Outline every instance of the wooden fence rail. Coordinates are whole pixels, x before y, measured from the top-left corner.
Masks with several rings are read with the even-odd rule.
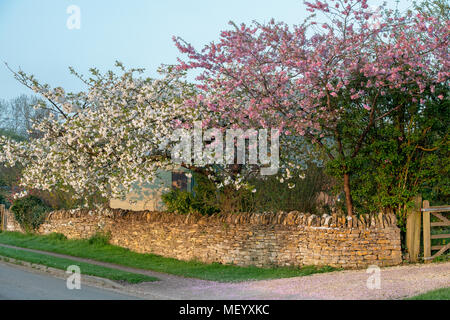
[[[423,203],[421,210],[423,214],[423,236],[424,258],[425,261],[429,261],[443,254],[446,250],[450,249],[450,242],[445,245],[439,245],[431,246],[431,239],[446,239],[450,238],[450,234],[439,234],[431,235],[431,228],[441,226],[450,226],[450,221],[442,213],[446,212],[450,212],[450,206],[430,206],[429,201],[425,200]],[[440,221],[436,222],[431,222],[431,216],[435,217]],[[439,250],[434,255],[430,255],[432,250]]]

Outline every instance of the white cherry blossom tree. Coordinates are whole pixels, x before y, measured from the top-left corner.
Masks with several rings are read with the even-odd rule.
[[[115,197],[122,198],[137,183],[154,181],[158,169],[171,170],[176,166],[171,159],[169,149],[164,147],[174,128],[191,124],[202,117],[202,107],[193,108],[183,103],[196,93],[193,85],[185,81],[182,73],[169,66],[162,67],[159,71],[164,76],[160,79],[142,78],[143,69],[126,69],[121,63],[116,62],[120,75],[110,71],[103,73],[96,69],[90,69],[90,76],[86,78],[71,69],[72,73],[85,83],[87,90],[77,93],[68,93],[62,87],[52,88],[48,85],[39,83],[34,77],[22,71],[12,71],[16,79],[43,97],[34,108],[50,110],[49,116],[33,125],[34,130],[40,131],[40,136],[25,142],[14,141],[0,136],[0,161],[10,166],[20,163],[24,168],[21,185],[27,188],[51,191],[56,189],[72,193],[75,198],[82,199],[96,194],[106,198]]]

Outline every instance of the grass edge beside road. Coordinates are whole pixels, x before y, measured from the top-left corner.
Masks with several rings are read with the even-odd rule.
[[[94,237],[89,239],[75,240],[69,240],[58,234],[43,235],[25,234],[17,232],[2,232],[0,236],[0,243],[26,248],[40,250],[111,263],[144,270],[149,270],[186,277],[222,282],[238,282],[252,280],[262,280],[295,277],[340,270],[327,266],[323,267],[307,266],[301,268],[295,267],[276,267],[272,268],[244,267],[215,263],[209,264],[196,261],[183,261],[151,254],[145,254],[137,253],[121,247],[109,244],[103,239]]]
[[[443,288],[430,291],[426,292],[422,294],[406,298],[405,300],[450,300],[450,287],[445,287],[447,288]]]
[[[20,261],[22,261],[62,270],[66,271],[68,266],[73,265],[80,267],[81,274],[99,277],[117,281],[124,281],[133,284],[137,283],[157,281],[157,278],[139,274],[136,274],[119,270],[95,265],[87,263],[75,261],[68,259],[50,256],[43,254],[8,248],[2,247],[0,245],[0,256],[14,259]]]

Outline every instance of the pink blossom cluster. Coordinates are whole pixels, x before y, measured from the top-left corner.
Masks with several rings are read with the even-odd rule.
[[[328,20],[317,29],[318,21],[308,20],[303,24],[291,27],[284,23],[272,21],[266,24],[238,25],[231,23],[233,30],[223,31],[218,42],[212,42],[199,52],[179,37],[173,39],[181,52],[187,55],[187,61],[179,60],[178,68],[184,70],[198,68],[203,70],[197,79],[201,94],[189,103],[205,104],[214,114],[214,121],[229,125],[275,127],[285,132],[289,129],[316,142],[336,126],[344,109],[352,108],[364,110],[370,115],[369,120],[381,115],[379,109],[379,97],[396,90],[406,93],[415,101],[419,101],[424,90],[449,80],[449,54],[448,49],[450,21],[440,21],[435,17],[409,13],[402,15],[395,14],[381,7],[376,11],[369,7],[366,0],[331,0],[327,1],[305,2],[309,11],[326,15]]]

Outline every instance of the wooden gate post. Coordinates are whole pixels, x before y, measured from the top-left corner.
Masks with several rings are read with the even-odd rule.
[[[427,258],[431,257],[431,248],[430,227],[431,229],[430,220],[430,212],[428,211],[424,211],[423,214],[423,236],[424,256],[424,260],[427,261],[426,257]],[[425,209],[430,207],[429,201],[424,199],[423,204],[423,208]]]
[[[417,262],[419,254],[420,248],[420,242],[421,220],[421,210],[422,200],[421,196],[416,196],[414,199],[414,207],[408,210],[407,218],[406,243],[409,255],[410,262]]]
[[[0,204],[0,231],[4,231],[6,228],[5,221],[5,217],[6,213],[5,210],[5,206],[4,204]]]

